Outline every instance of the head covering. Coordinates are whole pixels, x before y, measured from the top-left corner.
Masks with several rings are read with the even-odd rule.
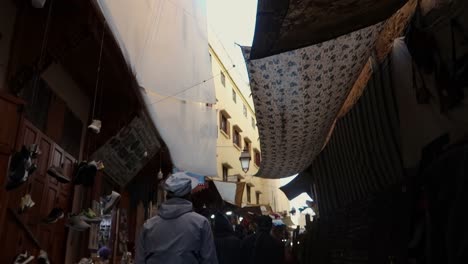
[[[227,233],[231,233],[234,231],[232,226],[228,218],[222,213],[219,212],[215,214],[214,226],[213,230],[215,234]]]
[[[102,247],[98,250],[98,256],[102,259],[106,260],[110,258],[111,252],[111,251],[108,247],[104,246]]]
[[[174,196],[178,197],[182,197],[190,193],[198,184],[196,179],[187,175],[187,174],[183,172],[179,172],[173,174],[169,176],[165,182],[164,189],[168,192]]]
[[[272,223],[272,218],[268,216],[259,216],[257,219],[258,230],[261,231],[265,231],[269,232],[271,229],[273,224]]]
[[[277,227],[280,226],[285,226],[285,223],[280,219],[274,219],[273,221],[272,219],[273,226]]]

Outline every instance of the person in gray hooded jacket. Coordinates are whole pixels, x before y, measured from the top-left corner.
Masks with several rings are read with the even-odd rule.
[[[157,215],[146,221],[142,229],[137,246],[136,253],[136,264],[190,264],[194,263],[211,264],[218,264],[216,250],[210,224],[206,218],[194,212],[190,197],[192,186],[192,178],[184,173],[175,173],[167,179],[164,186],[167,193],[168,200],[162,204]]]

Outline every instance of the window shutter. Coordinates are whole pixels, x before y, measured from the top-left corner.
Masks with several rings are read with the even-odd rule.
[[[231,136],[230,130],[231,132],[230,122],[229,121],[225,122],[227,123],[227,129],[226,129],[228,137],[230,138]]]
[[[219,118],[219,129],[222,130],[222,122],[223,116],[221,112],[220,111]]]

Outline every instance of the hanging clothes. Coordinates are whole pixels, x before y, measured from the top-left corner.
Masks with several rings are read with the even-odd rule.
[[[394,41],[391,55],[391,60],[392,82],[399,114],[402,158],[405,168],[417,168],[421,157],[421,152],[422,148],[443,134],[448,133],[452,142],[461,138],[468,129],[468,103],[463,103],[458,109],[453,109],[446,113],[441,113],[437,93],[436,81],[433,74],[427,74],[413,62],[413,59],[408,49],[404,38],[399,38]],[[421,101],[422,92],[427,93],[425,101]]]

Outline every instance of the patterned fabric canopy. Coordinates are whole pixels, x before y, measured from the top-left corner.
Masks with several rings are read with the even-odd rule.
[[[247,64],[260,134],[262,153],[262,164],[258,175],[267,178],[279,178],[292,175],[305,169],[322,149],[323,143],[337,114],[367,61],[374,46],[383,24],[377,24],[323,43],[308,47],[257,60],[250,60],[250,48],[242,47]]]
[[[251,56],[252,59],[257,59],[308,46],[332,39],[345,34],[373,25],[386,19],[402,6],[408,0],[337,0],[333,1],[325,0],[258,0],[257,18],[254,41]]]
[[[343,117],[359,99],[372,73],[373,65],[381,63],[391,50],[393,40],[401,35],[416,9],[417,0],[410,0],[385,22],[363,29],[317,45],[257,60],[250,60],[249,48],[243,48],[247,63],[260,134],[262,153],[262,165],[258,175],[265,178],[277,178],[286,177],[302,171],[309,165],[323,148],[332,134],[333,126],[338,118]],[[375,49],[375,59],[369,56],[371,49]]]

